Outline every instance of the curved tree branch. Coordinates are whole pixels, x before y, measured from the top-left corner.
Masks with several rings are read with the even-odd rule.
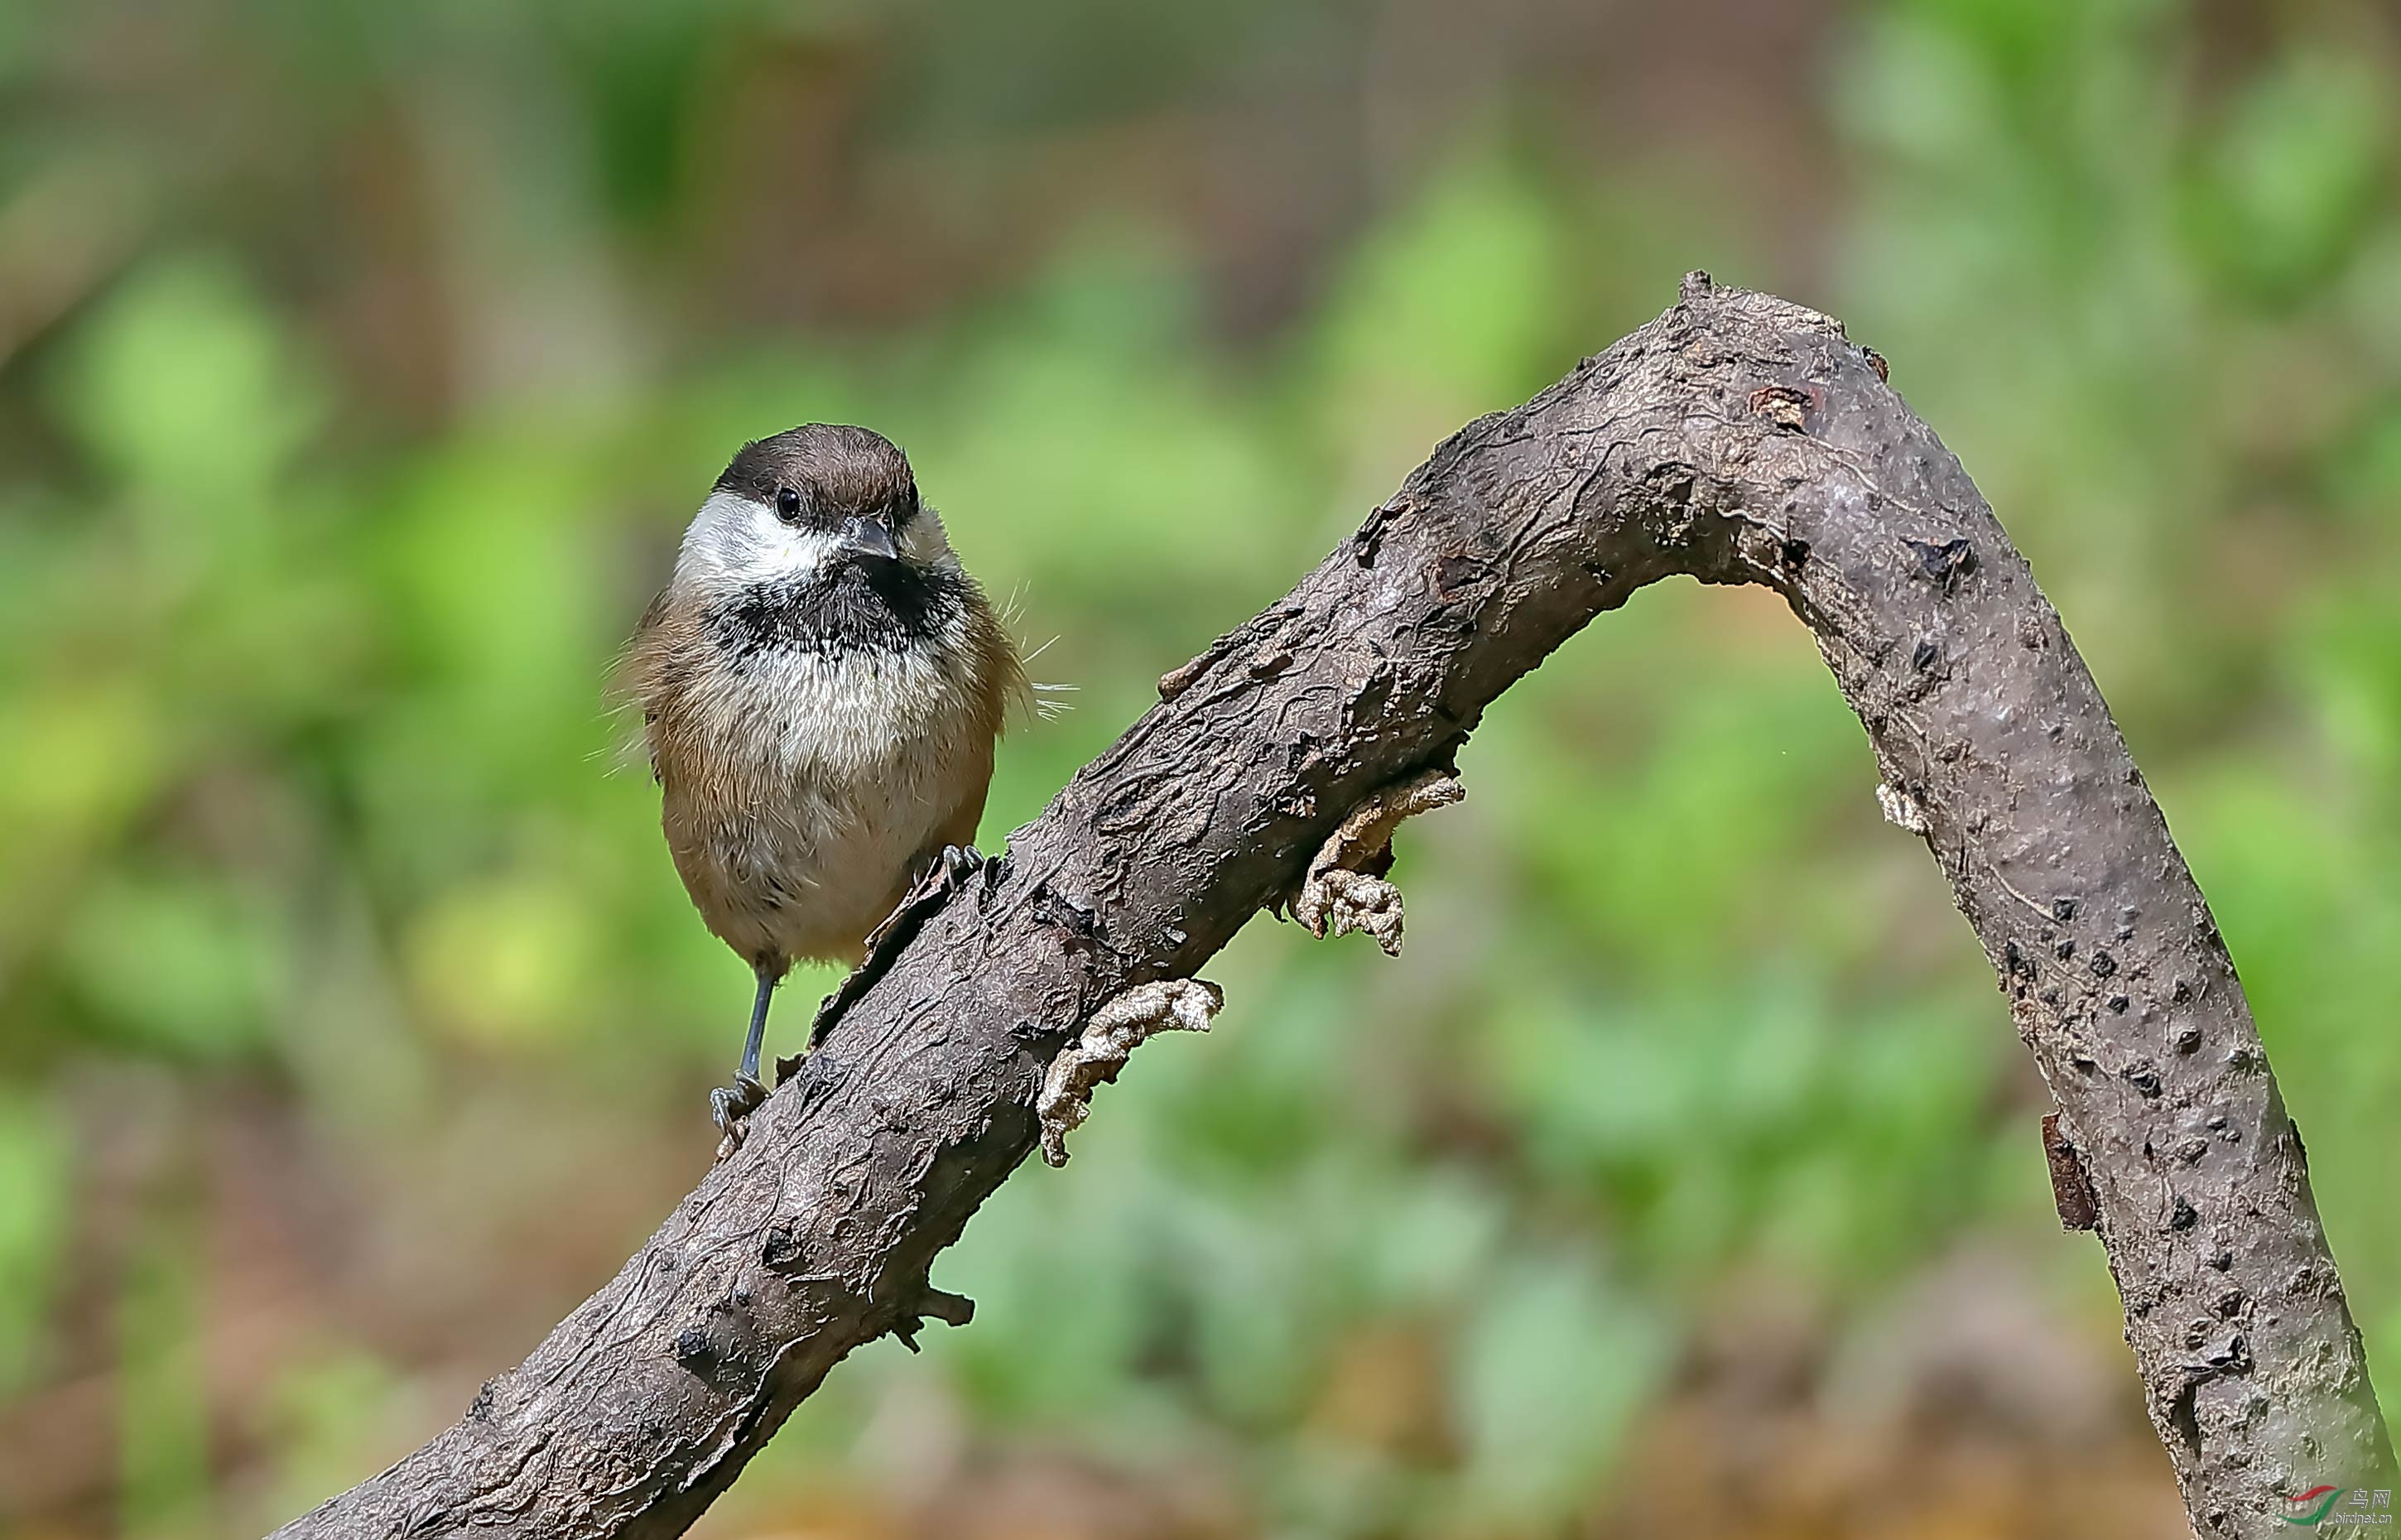
[[[502,1524],[518,1536],[675,1536],[687,1527],[848,1350],[964,1304],[928,1290],[929,1264],[1036,1142],[1035,1105],[1051,1060],[1098,1006],[1132,984],[1192,974],[1260,909],[1292,893],[1311,856],[1364,798],[1452,757],[1489,704],[1591,618],[1668,574],[1775,588],[1807,626],[1873,743],[1887,813],[1925,838],[1990,959],[2058,1108],[2052,1153],[2085,1174],[2149,1408],[2198,1532],[2214,1537],[2279,1533],[2285,1497],[2319,1484],[2392,1485],[2393,1456],[2289,1122],[2221,939],[2091,678],[2027,568],[1956,461],[1884,383],[1884,364],[1816,312],[1691,276],[1679,305],[1521,407],[1470,423],[1288,595],[1161,682],[1162,702],[1076,777],[996,861],[898,933],[829,1011],[823,1042],[756,1117],[750,1140],[677,1208],[639,1254],[432,1443],[279,1533],[294,1538],[436,1535]]]

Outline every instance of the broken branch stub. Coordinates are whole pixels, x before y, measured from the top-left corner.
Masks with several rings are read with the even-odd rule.
[[[1370,794],[1354,808],[1311,859],[1302,883],[1288,906],[1292,918],[1320,941],[1358,931],[1369,934],[1387,956],[1398,956],[1403,945],[1404,903],[1398,887],[1383,878],[1392,862],[1392,837],[1405,819],[1461,801],[1464,786],[1448,771],[1429,769],[1401,784]]]
[[[1091,1092],[1098,1084],[1114,1080],[1134,1049],[1158,1032],[1173,1030],[1206,1032],[1225,1000],[1220,987],[1204,980],[1162,980],[1137,985],[1110,999],[1092,1014],[1077,1041],[1061,1050],[1048,1070],[1036,1107],[1044,1158],[1053,1168],[1066,1163],[1065,1136],[1089,1117]]]
[[[924,1315],[928,1268],[986,1197],[1069,1112],[1075,1079],[1105,1078],[1099,1050],[1048,1095],[1054,1061],[1105,1002],[1150,981],[1187,980],[1257,911],[1296,889],[1350,813],[1379,791],[1448,763],[1492,701],[1583,625],[1664,576],[1764,584],[1782,596],[1814,639],[1985,953],[2087,1175],[2147,1404],[2196,1532],[2216,1540],[2284,1533],[2283,1498],[2319,1486],[2401,1486],[2295,1133],[2218,932],[2061,620],[1958,463],[1886,384],[1882,362],[1819,313],[1691,275],[1677,306],[1525,405],[1468,424],[1284,597],[1162,681],[1162,698],[1012,838],[1008,855],[938,898],[828,1018],[824,1039],[752,1117],[748,1140],[677,1207],[644,1248],[447,1432],[282,1532],[375,1540],[504,1529],[517,1540],[673,1536],[685,1530],[844,1353]]]

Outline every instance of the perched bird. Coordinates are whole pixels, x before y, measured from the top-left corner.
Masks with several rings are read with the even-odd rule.
[[[626,654],[624,688],[640,705],[651,767],[663,793],[663,829],[678,872],[707,926],[755,969],[756,993],[737,1078],[710,1097],[724,1154],[739,1144],[748,1114],[764,1099],[759,1063],[772,993],[796,959],[859,963],[869,936],[948,846],[968,846],[986,800],[997,739],[1025,681],[1018,654],[993,607],[950,547],[940,516],[922,503],[909,461],[893,443],[861,427],[810,424],[745,446],[720,477],[685,533],[670,582],[643,616]]]

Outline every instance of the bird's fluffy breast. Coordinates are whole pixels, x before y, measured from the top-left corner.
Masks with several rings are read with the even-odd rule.
[[[739,617],[713,624],[707,645],[716,655],[714,666],[694,672],[681,703],[690,732],[705,742],[708,761],[775,782],[793,776],[844,780],[933,769],[953,745],[947,739],[971,731],[981,690],[964,608],[925,619],[910,633],[911,645],[880,645],[838,632],[792,640],[779,629],[792,624],[788,616]]]

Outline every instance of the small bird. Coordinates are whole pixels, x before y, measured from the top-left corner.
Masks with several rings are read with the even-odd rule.
[[[749,1115],[765,1098],[759,1063],[773,991],[797,959],[858,964],[872,932],[928,869],[973,839],[1011,702],[1026,694],[1022,667],[1002,621],[953,551],[937,511],[923,504],[907,458],[886,438],[860,427],[811,423],[745,446],[717,480],[683,538],[671,580],[642,617],[625,656],[624,689],[640,705],[651,767],[663,793],[662,826],[678,872],[707,926],[754,968],[757,988],[735,1082],[711,1093],[721,1157],[739,1146]]]

